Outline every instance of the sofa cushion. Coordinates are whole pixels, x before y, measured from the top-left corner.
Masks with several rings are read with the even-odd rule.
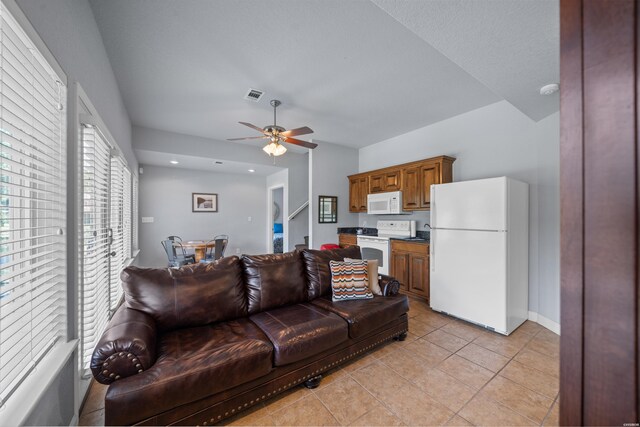
[[[298,252],[288,252],[290,253],[259,255],[251,256],[243,255],[242,260],[248,295],[248,310],[250,314],[256,313],[278,307],[304,302],[306,298],[306,282],[301,257]]]
[[[248,314],[241,265],[238,257],[233,256],[220,259],[214,263],[186,266],[179,269],[127,267],[121,275],[127,307],[147,313],[155,320],[160,331],[167,331],[182,327],[200,326],[215,322],[243,317]]]
[[[385,297],[375,295],[373,299],[363,300],[354,300],[335,302],[332,301],[331,296],[323,296],[312,301],[311,304],[336,314],[348,322],[349,328],[349,336],[352,338],[358,338],[371,332],[398,318],[409,311],[408,299],[406,295],[397,295]]]
[[[350,247],[331,250],[318,250],[306,249],[302,251],[305,267],[305,271],[308,283],[308,299],[312,300],[322,295],[331,295],[331,274],[329,261],[342,261],[346,258],[361,259],[361,254],[359,246],[350,246]]]
[[[200,327],[181,329],[166,333],[160,337],[158,351],[159,356],[156,362],[151,368],[136,375],[122,379],[111,384],[106,397],[108,407],[117,407],[119,411],[136,413],[138,419],[144,419],[157,413],[159,407],[164,411],[189,403],[261,377],[272,371],[272,357],[273,347],[265,335],[247,318]]]
[[[361,260],[355,260],[351,261],[330,261],[330,266],[332,277],[332,301],[343,301],[357,299],[372,299],[373,295],[369,287],[368,280],[368,266],[367,261]]]
[[[333,347],[348,339],[347,323],[337,315],[319,308],[311,304],[306,303],[276,309],[252,315],[250,319],[268,336],[274,347],[274,366],[281,366],[301,360]]]

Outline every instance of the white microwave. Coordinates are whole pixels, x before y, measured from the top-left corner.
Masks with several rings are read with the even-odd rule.
[[[395,191],[393,192],[389,192],[368,194],[367,199],[367,214],[402,214],[402,191]]]

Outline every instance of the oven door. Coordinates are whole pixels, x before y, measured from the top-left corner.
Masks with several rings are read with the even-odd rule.
[[[368,260],[378,260],[379,268],[378,270],[379,274],[389,275],[389,239],[386,239],[373,236],[357,236],[357,243],[361,250],[362,258]]]

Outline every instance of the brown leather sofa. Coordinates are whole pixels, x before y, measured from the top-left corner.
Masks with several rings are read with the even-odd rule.
[[[109,386],[105,399],[105,421],[107,425],[170,425],[174,424],[211,425],[301,383],[311,387],[316,386],[323,373],[389,340],[406,338],[408,302],[406,296],[398,294],[397,282],[385,275],[380,279],[384,295],[367,300],[332,302],[331,295],[329,261],[360,257],[360,248],[351,247],[327,251],[307,250],[282,254],[224,258],[212,264],[203,264],[175,269],[148,269],[129,267],[122,272],[125,302],[118,310],[94,350],[91,367],[96,380]]]

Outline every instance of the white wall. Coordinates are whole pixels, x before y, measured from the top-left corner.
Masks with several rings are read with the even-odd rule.
[[[265,177],[245,174],[226,174],[144,165],[144,174],[140,176],[140,206],[139,211],[141,217],[154,217],[154,223],[140,223],[139,241],[141,250],[138,265],[151,267],[166,266],[167,260],[160,242],[169,235],[178,235],[184,240],[208,240],[219,234],[227,234],[231,237],[225,254],[229,255],[238,253],[261,254],[266,252],[267,204],[265,186]],[[193,192],[218,193],[218,213],[192,213],[191,198]],[[248,221],[250,215],[252,220]]]
[[[506,101],[502,101],[361,149],[359,153],[359,168],[360,172],[441,155],[448,155],[456,158],[454,165],[454,181],[461,181],[506,175],[530,183],[530,268],[529,309],[559,324],[559,112],[535,123]],[[401,219],[417,219],[419,228],[429,219],[428,213],[416,213]],[[365,219],[368,226],[375,227],[376,216],[361,214],[359,220],[361,226]]]
[[[310,151],[309,158],[310,168],[309,188],[310,200],[310,219],[309,223],[310,235],[310,247],[317,249],[324,243],[338,243],[337,227],[345,227],[356,226],[358,222],[358,214],[349,213],[349,184],[347,176],[358,172],[358,151],[355,149],[320,141],[318,147]],[[318,224],[318,197],[321,195],[338,197],[338,224]]]
[[[288,198],[289,200],[287,216],[293,212],[309,199],[309,154],[304,154],[294,162],[289,163],[288,168]],[[289,222],[289,234],[288,238],[289,244],[289,250],[293,250],[296,244],[304,244],[304,236],[309,235],[309,207],[307,207]]]

